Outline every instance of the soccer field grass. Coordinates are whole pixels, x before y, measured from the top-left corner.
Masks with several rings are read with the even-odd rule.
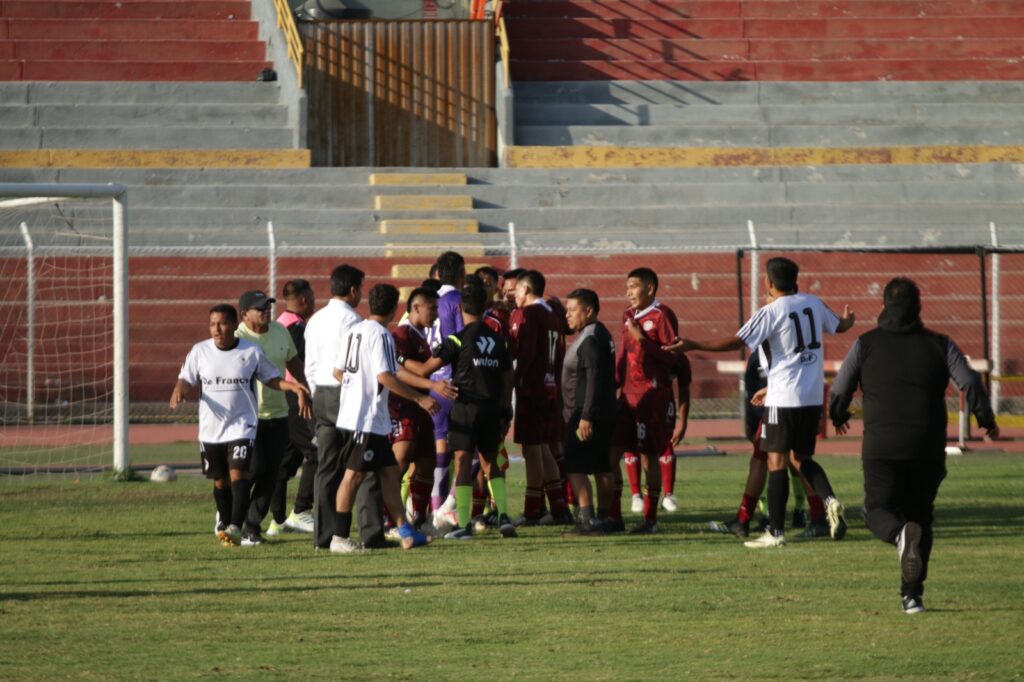
[[[922,616],[900,613],[895,549],[873,539],[859,519],[861,471],[857,458],[821,458],[847,508],[852,530],[843,542],[795,539],[781,551],[750,551],[734,538],[707,533],[706,521],[732,515],[745,476],[746,457],[686,459],[680,461],[680,512],[662,515],[660,535],[563,540],[556,529],[525,528],[515,541],[488,534],[469,542],[441,541],[423,549],[341,557],[311,550],[308,536],[293,535],[258,548],[221,548],[212,535],[213,506],[209,482],[189,475],[167,485],[53,477],[0,480],[0,679],[172,679],[226,677],[237,679],[624,679],[963,678],[1020,679],[1024,670],[1024,591],[1021,587],[1024,459],[1018,455],[971,455],[948,460],[949,475],[939,494],[935,552]],[[522,465],[510,470],[513,513],[522,501]]]

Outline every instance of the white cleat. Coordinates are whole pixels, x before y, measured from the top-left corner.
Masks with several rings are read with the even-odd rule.
[[[454,510],[443,510],[443,508],[437,510],[433,515],[432,524],[439,533],[446,534],[459,527],[458,516]]]
[[[774,535],[770,530],[766,530],[761,536],[755,539],[744,542],[744,545],[749,548],[772,548],[781,547],[786,545],[786,541],[784,535]]]
[[[831,538],[836,541],[842,540],[846,533],[847,529],[847,525],[844,516],[844,506],[834,497],[829,497],[826,503],[826,519],[829,526]]]
[[[268,537],[276,537],[283,534],[288,531],[287,530],[285,523],[279,524],[273,520],[272,520],[264,534]]]
[[[670,493],[665,495],[662,501],[662,506],[665,511],[670,512],[674,512],[678,511],[679,507],[678,502],[674,494]]]
[[[306,533],[312,533],[314,528],[314,519],[311,511],[306,511],[299,513],[292,511],[283,524],[286,529],[293,532]]]
[[[642,513],[644,510],[644,503],[642,495],[634,494],[631,500],[631,511],[634,513]]]
[[[344,538],[337,536],[333,536],[330,546],[330,552],[338,554],[366,554],[367,550],[360,544],[354,541],[350,538]]]
[[[384,536],[386,540],[400,542],[401,540],[401,536],[398,528],[399,527],[395,526],[390,528],[385,532]]]
[[[442,504],[438,511],[447,512],[454,512],[456,508],[456,501],[454,495],[449,495]]]

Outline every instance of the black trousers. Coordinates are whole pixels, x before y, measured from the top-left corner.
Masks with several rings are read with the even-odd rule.
[[[289,408],[288,423],[289,441],[280,465],[277,482],[270,505],[270,510],[276,522],[283,523],[287,516],[287,493],[288,481],[301,471],[294,507],[295,512],[299,513],[311,510],[313,506],[313,490],[317,461],[317,452],[313,427],[309,422],[298,415],[298,401],[294,394],[286,393]]]
[[[944,454],[921,459],[901,460],[863,458],[866,522],[867,526],[876,537],[885,542],[895,544],[900,531],[905,523],[913,521],[922,527],[920,551],[922,562],[922,570],[920,578],[916,583],[901,583],[901,594],[905,596],[922,596],[933,542],[934,502],[939,488],[946,475],[945,458]]]
[[[287,417],[273,419],[262,419],[258,421],[255,443],[254,458],[251,464],[250,475],[252,482],[252,495],[245,525],[252,530],[258,530],[269,510],[284,452],[288,445],[289,434]]]
[[[336,533],[336,494],[345,472],[340,453],[341,439],[335,422],[340,408],[339,397],[340,387],[328,386],[317,388],[312,405],[316,416],[317,466],[314,481],[314,546],[328,549],[332,538]],[[383,505],[379,479],[375,473],[367,472],[355,500],[361,541],[368,546],[384,546]]]

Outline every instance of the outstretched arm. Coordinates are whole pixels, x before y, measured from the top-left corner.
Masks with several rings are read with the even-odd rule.
[[[745,346],[745,342],[735,335],[721,339],[708,341],[700,341],[689,339],[678,339],[672,344],[663,347],[664,350],[676,353],[683,353],[692,350],[714,352],[724,352],[741,349]]]
[[[393,373],[389,372],[382,372],[377,375],[378,384],[379,383],[393,393],[401,397],[416,403],[423,409],[432,415],[437,413],[440,408],[439,404],[432,398],[419,392],[404,382]]]

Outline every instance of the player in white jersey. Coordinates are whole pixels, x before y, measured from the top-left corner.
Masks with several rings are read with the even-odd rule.
[[[345,470],[336,498],[336,525],[330,548],[334,553],[354,553],[362,549],[349,537],[355,496],[366,472],[376,472],[380,479],[383,499],[388,512],[397,524],[403,548],[408,549],[428,543],[430,539],[418,531],[407,520],[400,494],[400,474],[390,441],[391,423],[388,401],[390,392],[412,401],[432,415],[440,409],[436,400],[416,390],[396,376],[411,374],[399,368],[393,337],[386,327],[394,318],[400,292],[390,284],[379,284],[371,289],[369,297],[370,317],[349,329],[342,341],[340,352],[335,362],[334,377],[341,382],[340,405],[337,422],[341,447],[341,457]],[[429,388],[433,383],[418,377],[410,377],[411,381]]]
[[[177,409],[193,386],[200,386],[199,423],[199,441],[203,469],[206,476],[214,481],[214,497],[219,515],[217,535],[225,546],[239,545],[241,538],[241,530],[250,502],[249,470],[258,420],[256,386],[258,381],[273,389],[296,393],[300,412],[308,419],[311,415],[305,387],[281,378],[277,369],[256,344],[233,336],[239,323],[235,308],[229,305],[216,305],[209,311],[209,327],[211,339],[195,344],[185,359],[170,399],[170,409]]]
[[[836,498],[824,470],[812,457],[821,420],[824,379],[823,334],[845,333],[854,323],[855,317],[847,305],[841,318],[814,295],[799,293],[797,285],[798,265],[787,258],[771,258],[766,265],[765,284],[770,302],[755,313],[734,336],[716,341],[702,342],[683,339],[665,348],[676,351],[699,350],[718,352],[737,350],[745,346],[760,353],[761,364],[767,371],[767,387],[755,395],[752,403],[765,406],[761,447],[768,451],[768,501],[770,526],[762,536],[744,544],[753,548],[775,547],[785,545],[784,531],[785,513],[789,489],[787,460],[800,471],[824,500],[832,538],[839,541],[847,531],[842,506]]]

